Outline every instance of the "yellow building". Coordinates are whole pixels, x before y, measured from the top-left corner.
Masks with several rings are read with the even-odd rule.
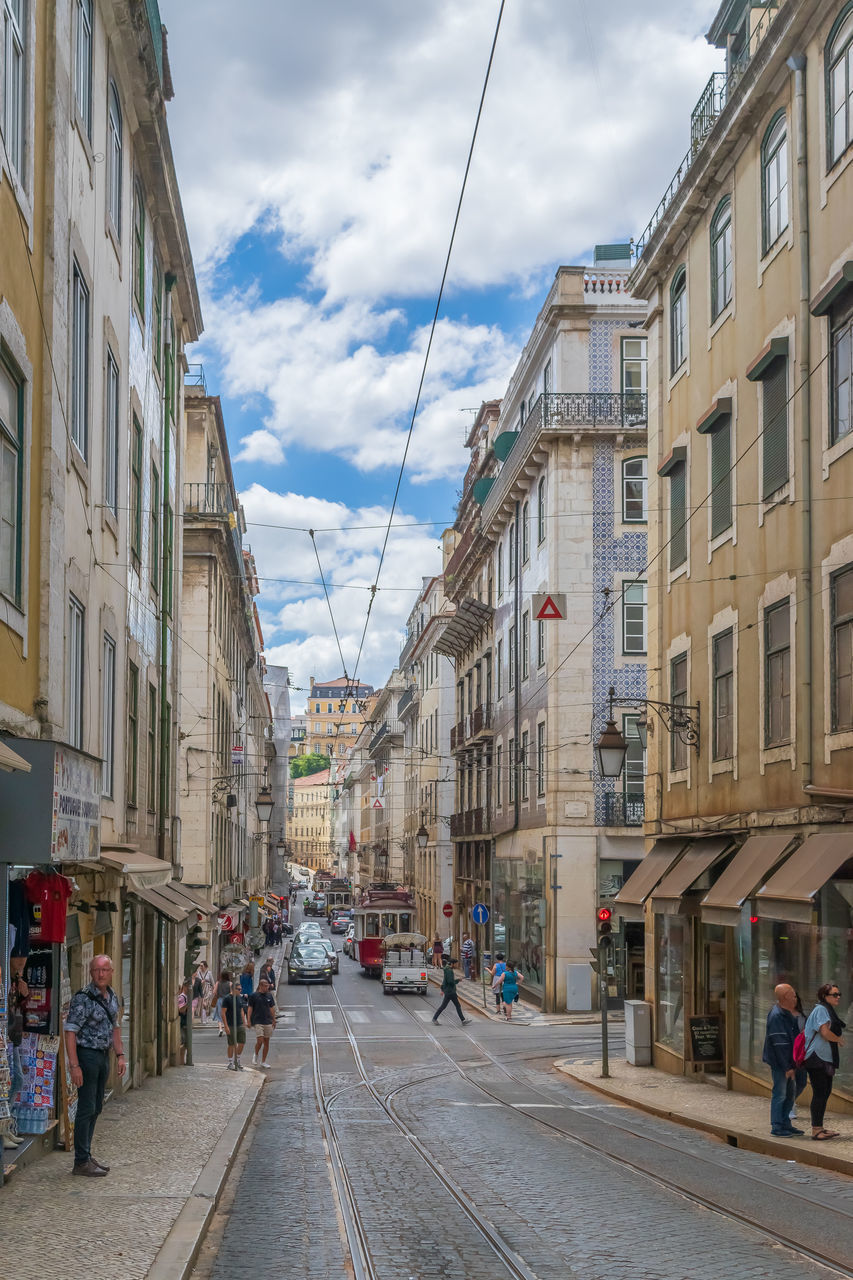
[[[373,691],[373,687],[362,682],[354,682],[345,676],[327,681],[317,681],[311,675],[311,685],[306,707],[306,752],[338,757],[352,749],[364,723],[364,701]]]
[[[292,858],[296,862],[313,870],[329,867],[331,863],[330,842],[330,771],[327,769],[305,777],[292,780],[293,810],[290,825]]]
[[[767,7],[725,0],[708,34],[726,62],[702,93],[692,117],[690,150],[638,246],[630,291],[648,300],[650,489],[649,694],[664,704],[664,724],[650,707],[646,832],[656,843],[616,899],[625,915],[646,912],[648,990],[654,989],[654,1061],[678,1073],[699,1070],[695,1018],[710,1018],[722,1037],[714,1055],[733,1087],[767,1089],[770,1075],[761,1061],[765,1019],[777,981],[792,981],[809,1011],[821,982],[848,980],[853,964],[853,552],[853,429],[850,394],[853,378],[853,118],[843,85],[853,54],[853,3],[793,0]],[[835,1091],[853,1102],[853,1065],[843,1060]]]

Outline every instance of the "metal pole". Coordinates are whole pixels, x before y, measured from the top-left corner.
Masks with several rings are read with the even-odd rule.
[[[193,1009],[192,978],[192,965],[189,953],[185,951],[184,975],[190,986],[186,1014],[186,1041],[185,1066],[194,1066],[192,1049],[193,1037]]]
[[[484,947],[485,927],[481,924],[479,927],[478,941],[480,950],[480,958],[479,962],[481,970],[482,987],[483,1005],[484,1011],[487,1010],[485,977],[484,952],[483,947]]]
[[[606,966],[606,958],[608,949],[601,940],[598,948],[599,978],[601,1015],[601,1053],[602,1067],[601,1074],[602,1078],[609,1078],[609,1058],[607,1005],[608,993]]]

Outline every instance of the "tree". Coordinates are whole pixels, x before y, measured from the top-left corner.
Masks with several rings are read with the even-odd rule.
[[[311,753],[297,757],[291,762],[290,773],[291,778],[306,777],[330,768],[331,762],[329,757],[316,753]]]

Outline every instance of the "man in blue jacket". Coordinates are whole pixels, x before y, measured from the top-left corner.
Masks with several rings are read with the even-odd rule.
[[[793,1045],[799,1029],[793,1014],[796,1007],[796,991],[788,984],[780,984],[774,989],[775,1003],[767,1016],[766,1031],[762,1060],[770,1067],[772,1078],[771,1111],[771,1132],[773,1136],[782,1137],[801,1136],[804,1131],[793,1127],[790,1121],[790,1114],[795,1098],[795,1066],[793,1056]]]

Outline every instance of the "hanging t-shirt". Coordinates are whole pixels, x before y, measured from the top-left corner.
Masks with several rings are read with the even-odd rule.
[[[35,869],[27,877],[25,883],[27,896],[30,902],[41,909],[41,924],[39,938],[40,943],[61,943],[65,941],[66,931],[66,904],[72,893],[72,886],[67,877],[57,873],[46,873]]]

